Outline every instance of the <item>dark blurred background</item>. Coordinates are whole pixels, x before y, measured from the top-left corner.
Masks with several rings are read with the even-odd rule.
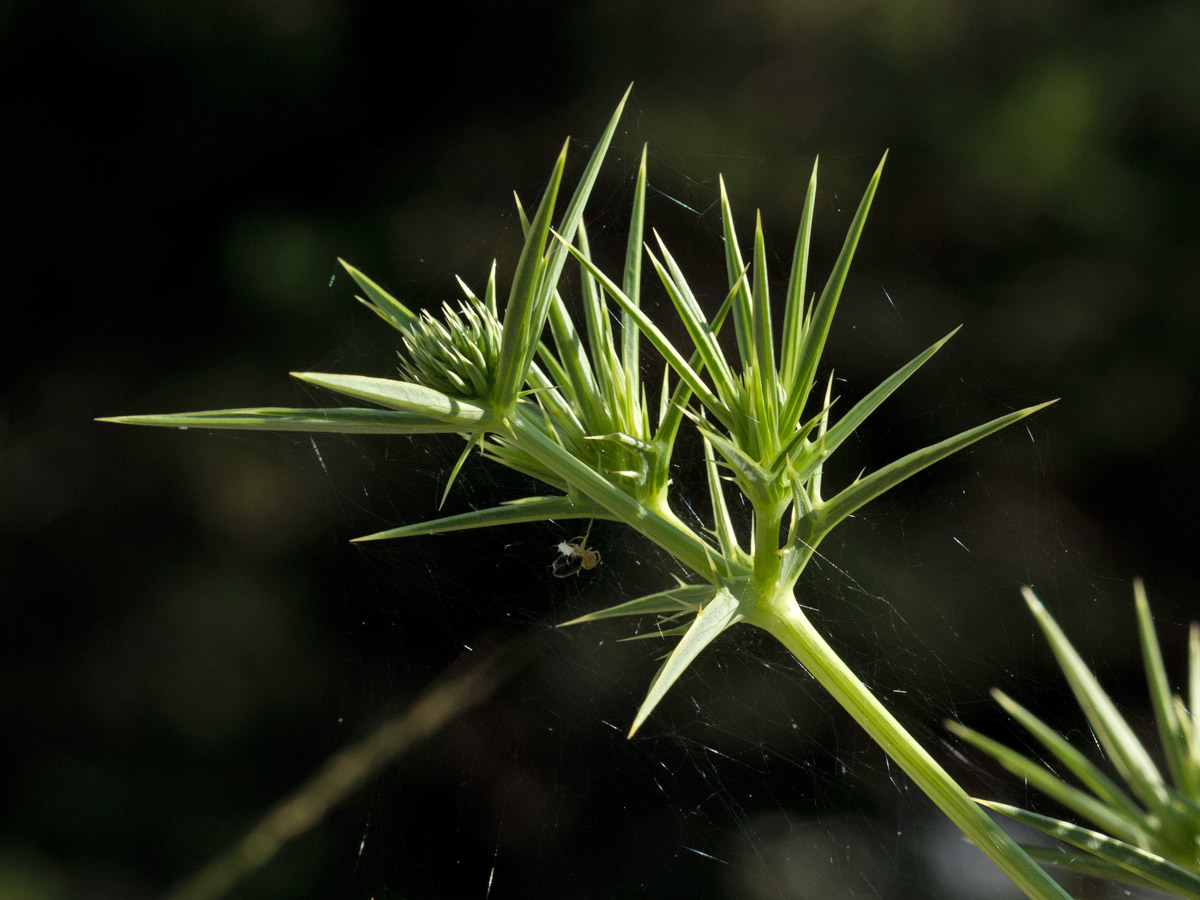
[[[221,850],[328,755],[395,712],[468,650],[535,634],[539,658],[495,698],[389,769],[234,893],[236,897],[774,897],[841,896],[813,873],[832,858],[841,890],[880,864],[861,896],[1009,896],[937,865],[938,820],[781,651],[743,629],[725,637],[632,743],[621,736],[655,668],[652,644],[615,645],[623,624],[560,632],[543,624],[670,584],[661,555],[601,522],[591,534],[605,565],[577,580],[549,577],[554,545],[583,529],[552,524],[362,548],[348,538],[431,515],[458,448],[452,441],[164,432],[94,424],[97,415],[323,401],[285,374],[295,369],[387,375],[394,364],[394,334],[357,305],[335,258],[346,257],[415,307],[454,297],[454,273],[480,288],[492,256],[510,273],[519,236],[510,191],[535,202],[563,137],[573,135],[574,174],[630,80],[636,85],[595,200],[595,234],[620,229],[635,155],[650,142],[650,217],[710,300],[723,292],[715,175],[724,173],[746,242],[758,206],[782,282],[813,156],[822,155],[814,266],[822,279],[874,165],[891,153],[829,349],[850,398],[960,323],[967,327],[867,427],[846,465],[872,466],[1006,410],[1061,396],[1058,406],[918,478],[841,529],[803,585],[805,601],[848,658],[974,791],[1029,801],[970,754],[957,759],[938,725],[948,715],[1005,736],[986,691],[997,683],[1076,736],[1084,733],[1017,592],[1031,582],[1137,722],[1144,721],[1129,579],[1146,578],[1175,677],[1195,599],[1192,570],[1200,261],[1195,166],[1200,145],[1200,7],[1194,3],[950,2],[479,3],[414,7],[335,0],[125,0],[45,6],[0,2],[0,196],[7,312],[0,330],[0,649],[5,762],[0,790],[0,897],[153,897]],[[531,492],[521,479],[472,463],[446,505],[453,513]]]

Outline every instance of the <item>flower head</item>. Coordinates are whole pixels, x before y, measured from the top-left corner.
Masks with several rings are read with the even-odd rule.
[[[441,319],[437,318],[425,309],[403,336],[404,352],[399,369],[404,380],[438,390],[449,396],[462,399],[484,399],[490,397],[495,380],[499,356],[501,325],[493,311],[475,296],[469,297],[459,302],[457,311],[448,303],[443,303]]]

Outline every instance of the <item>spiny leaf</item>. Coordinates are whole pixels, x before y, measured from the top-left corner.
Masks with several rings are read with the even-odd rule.
[[[800,363],[807,296],[807,270],[816,190],[818,161],[815,159],[807,190],[803,211],[794,249],[786,299],[781,346],[780,382],[786,390],[796,388]],[[781,424],[784,429],[792,426],[802,413],[802,405],[796,411],[796,417],[790,422],[782,420]]]
[[[1023,588],[1022,592],[1026,602],[1047,639],[1077,699],[1088,718],[1096,735],[1122,777],[1141,801],[1155,812],[1168,817],[1170,802],[1161,774],[1142,744],[1060,628],[1029,588]]]
[[[339,262],[367,295],[367,299],[359,298],[369,308],[402,333],[406,334],[416,325],[418,318],[415,314],[367,276],[344,260],[339,258]]]
[[[996,702],[1065,766],[1078,781],[1084,785],[1111,808],[1119,811],[1126,820],[1136,822],[1145,819],[1145,812],[1111,779],[1073,745],[1027,709],[1000,690],[994,688],[991,693]]]
[[[650,259],[704,363],[724,404],[728,405],[738,393],[732,371],[716,339],[715,329],[709,324],[681,270],[667,249],[660,236],[654,232],[665,266],[648,250]],[[737,300],[735,296],[734,304],[735,312]]]
[[[648,595],[587,614],[560,624],[559,628],[611,618],[652,614],[660,615],[667,614],[672,615],[697,611],[712,599],[718,589],[710,585],[690,585],[682,584],[677,587]]]
[[[482,439],[482,434],[477,433],[470,436],[467,443],[452,469],[447,479],[446,484],[438,505],[439,511],[444,505],[447,497],[463,465],[471,453],[480,443]]]
[[[1168,683],[1164,664],[1144,586],[1138,578],[1134,583],[1135,604],[1137,611],[1138,627],[1146,676],[1149,687],[1160,742],[1175,784],[1182,788],[1188,785],[1188,749],[1176,716],[1173,695]]]
[[[537,317],[536,296],[545,266],[543,251],[565,165],[568,142],[564,142],[548,184],[533,220],[528,227],[525,241],[514,275],[504,316],[495,400],[500,408],[507,408],[513,403],[524,380],[528,364],[540,335],[542,319]]]
[[[756,426],[759,436],[759,445],[765,449],[776,445],[778,438],[777,424],[779,391],[778,374],[775,368],[774,345],[768,284],[765,245],[760,212],[756,218],[754,253],[753,305],[752,310],[754,356],[752,360],[744,360],[744,365],[752,367],[755,374],[755,395],[760,412]]]
[[[228,409],[153,415],[139,415],[98,418],[97,421],[181,429],[193,428],[231,430],[321,432],[357,434],[382,434],[455,433],[463,430],[460,425],[448,423],[441,419],[410,412],[350,407],[322,408],[261,408]]]
[[[738,244],[731,207],[723,178],[719,176],[718,180],[726,265],[728,278],[731,285],[735,283],[736,273],[740,270],[745,270],[747,264],[743,261]],[[735,325],[735,334],[740,358],[746,360],[752,357],[752,319],[750,291],[748,285],[743,284],[736,289],[733,312]]]
[[[1067,807],[1108,832],[1133,841],[1144,840],[1147,833],[1142,817],[1131,819],[1089,794],[1068,784],[1037,762],[974,730],[952,721],[943,723],[948,730],[990,756],[1026,784]]]
[[[727,558],[733,558],[741,552],[724,494],[724,490],[715,459],[711,442],[701,432],[703,443],[706,466],[706,472],[714,521],[714,531],[723,554]]]
[[[923,351],[887,378],[865,396],[827,431],[822,445],[825,457],[832,454],[845,440],[859,428],[872,412],[876,409],[942,347],[960,329],[956,328],[948,334]],[[807,474],[803,467],[799,467],[801,478]]]
[[[564,497],[532,497],[511,501],[503,505],[398,527],[357,538],[353,542],[363,542],[452,532],[528,522],[543,522],[550,519],[610,519],[601,506],[587,499],[577,501]]]
[[[839,523],[856,510],[918,472],[979,440],[1008,426],[1056,402],[1050,401],[999,417],[935,444],[909,454],[859,480],[832,498],[813,514],[809,529],[812,535],[805,540],[814,545]]]
[[[367,400],[389,408],[411,412],[460,426],[465,430],[481,426],[494,418],[490,409],[462,400],[457,399],[418,384],[366,376],[303,372],[292,372],[293,376],[303,381],[359,399]]]
[[[743,618],[739,611],[739,601],[726,588],[721,588],[697,615],[690,627],[656,675],[629,731],[629,737],[633,736],[670,688],[702,650],[724,631]]]
[[[886,152],[869,183],[849,228],[837,260],[822,292],[808,327],[804,329],[804,340],[797,359],[795,381],[784,386],[788,400],[780,419],[785,422],[797,420],[814,382],[817,369],[843,287],[887,158]]]
[[[1158,855],[1092,830],[1004,804],[981,800],[976,800],[982,805],[1097,856],[1145,879],[1161,889],[1183,896],[1200,899],[1200,876],[1188,871]]]
[[[516,346],[524,351],[523,358],[511,374],[511,381],[503,384],[498,399],[505,408],[514,401],[536,349],[535,342],[543,324],[566,257],[566,248],[556,242],[542,255],[549,232],[549,213],[554,205],[551,201],[546,220],[542,221],[540,207],[530,230],[530,238],[535,242],[539,259],[535,280],[530,289],[528,298],[522,298],[522,303],[528,303],[524,327],[516,339]],[[565,212],[558,232],[564,236],[568,245],[574,238],[576,230],[632,88],[632,83],[623,96],[596,145]]]
[[[634,306],[640,305],[641,265],[643,244],[645,200],[647,179],[647,146],[643,145],[639,168],[635,182],[635,193],[630,223],[622,281],[622,290]],[[631,397],[636,397],[640,372],[639,341],[640,330],[627,313],[622,312],[621,344],[621,364],[628,380],[627,391]]]

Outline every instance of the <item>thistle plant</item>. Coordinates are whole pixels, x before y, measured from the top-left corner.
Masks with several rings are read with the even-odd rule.
[[[757,223],[748,258],[742,254],[723,181],[719,194],[728,288],[718,309],[709,316],[660,236],[645,234],[646,153],[636,176],[624,265],[611,277],[593,261],[583,220],[585,205],[622,113],[623,99],[598,142],[560,218],[555,216],[568,148],[564,145],[532,218],[517,204],[526,239],[500,309],[496,265],[479,293],[460,281],[465,299],[455,308],[444,306],[440,317],[413,311],[353,266],[344,266],[364,294],[358,299],[401,334],[400,379],[350,374],[293,373],[303,381],[371,405],[299,409],[259,408],[117,418],[110,421],[176,427],[394,434],[447,433],[463,435],[467,444],[447,480],[447,492],[463,464],[475,452],[546,484],[551,493],[512,500],[488,509],[401,526],[360,538],[368,541],[554,519],[607,520],[625,524],[650,540],[691,573],[690,581],[664,579],[662,590],[591,613],[565,625],[623,616],[657,616],[659,635],[677,640],[657,672],[629,730],[636,732],[681,674],[718,635],[740,623],[760,628],[777,638],[958,826],[1032,898],[1066,897],[1065,893],[1012,841],[895,719],[830,646],[796,600],[795,589],[806,566],[829,533],[855,511],[920,470],[1028,416],[1047,404],[1012,412],[920,449],[831,492],[822,481],[826,463],[872,412],[938,351],[950,334],[928,347],[847,410],[836,415],[831,376],[817,383],[825,341],[882,172],[882,161],[868,185],[821,293],[810,292],[808,262],[817,180],[815,164],[808,186],[779,322],[773,316],[761,219]],[[713,528],[696,531],[675,514],[669,473],[677,436],[685,423],[701,436]],[[647,273],[662,287],[688,333],[691,347],[677,347],[641,308]],[[643,339],[666,366],[660,390],[651,392],[642,381]],[[570,305],[558,289],[567,262],[577,264],[579,295]],[[748,529],[740,528],[729,510],[735,491],[753,512]],[[718,339],[722,329],[734,332],[730,354]]]
[[[992,690],[996,701],[1049,753],[1054,769],[956,722],[945,723],[952,732],[989,755],[1031,787],[1094,826],[1090,828],[1001,803],[982,801],[985,805],[1077,848],[1026,847],[1042,861],[1083,874],[1158,889],[1181,897],[1200,898],[1200,734],[1194,713],[1200,706],[1200,623],[1190,628],[1187,700],[1171,691],[1144,586],[1136,580],[1134,590],[1144,668],[1160,746],[1157,755],[1166,761],[1166,775],[1037,597],[1025,588],[1025,598],[1116,776],[1112,778],[1059,733],[999,689]]]

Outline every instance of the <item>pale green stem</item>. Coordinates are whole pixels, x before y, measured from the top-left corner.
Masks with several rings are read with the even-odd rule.
[[[937,806],[1029,897],[1038,900],[1070,900],[1070,896],[1039,867],[965,792],[958,784],[920,745],[888,711],[861,680],[855,675],[811,623],[790,593],[758,608],[747,620],[770,633],[790,650],[798,660]]]
[[[509,438],[549,470],[556,473],[579,491],[605,508],[617,519],[623,521],[647,537],[703,577],[711,581],[730,574],[747,574],[744,566],[726,561],[717,550],[706,543],[667,509],[652,509],[626,493],[562,447],[543,431],[537,418],[540,414],[526,404],[518,404],[517,408],[504,420]]]
[[[761,595],[769,597],[774,594],[779,577],[782,563],[780,552],[780,536],[783,517],[789,504],[784,500],[762,508],[756,506],[754,524],[754,579],[757,589]]]
[[[264,866],[282,847],[320,822],[334,806],[378,774],[382,768],[419,742],[424,741],[456,717],[487,699],[494,690],[533,658],[533,647],[527,638],[504,647],[463,673],[453,673],[425,691],[406,712],[388,721],[361,740],[347,746],[334,755],[303,784],[272,808],[239,842],[207,863],[204,867],[163,896],[162,900],[220,900],[247,876]]]

